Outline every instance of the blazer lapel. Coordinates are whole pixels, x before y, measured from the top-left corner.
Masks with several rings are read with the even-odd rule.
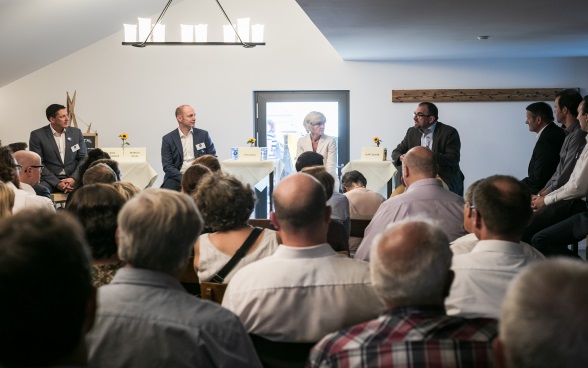
[[[443,134],[443,127],[442,123],[438,122],[437,121],[437,125],[433,134],[433,138],[432,149],[433,152],[437,152],[436,150],[441,139]]]
[[[322,136],[319,138],[318,146],[317,144],[317,151],[315,152],[322,154],[325,142],[325,140],[324,135],[320,135]],[[312,147],[312,144],[311,145]]]
[[[69,127],[65,132],[65,153],[64,158],[65,162],[70,162],[72,159],[72,153],[71,148],[75,140],[73,138],[74,133],[73,132]]]
[[[49,143],[52,147],[56,156],[63,165],[63,163],[60,153],[59,154],[59,149],[56,142],[51,128],[49,124],[45,130]]]
[[[183,149],[180,137],[180,133],[179,130],[176,130],[176,133],[172,135],[173,141],[176,146],[176,148],[180,154],[180,157],[182,161],[182,163],[184,158],[183,155]]]

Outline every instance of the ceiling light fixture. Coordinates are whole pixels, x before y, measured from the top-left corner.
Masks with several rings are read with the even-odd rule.
[[[151,18],[138,18],[138,28],[136,24],[124,24],[125,41],[121,45],[143,48],[150,45],[161,46],[239,46],[246,48],[251,48],[266,45],[263,41],[264,31],[264,25],[256,24],[249,26],[249,18],[243,18],[237,19],[237,29],[218,0],[215,0],[223,14],[230,24],[223,26],[224,34],[224,42],[208,42],[207,37],[208,29],[206,24],[192,25],[180,25],[181,29],[181,42],[165,42],[165,25],[159,24],[162,18],[171,4],[173,0],[169,0],[154,24],[151,24]],[[136,40],[143,40],[141,43]]]
[[[478,39],[481,40],[486,40],[490,38],[490,36],[486,35],[485,35],[478,36]]]

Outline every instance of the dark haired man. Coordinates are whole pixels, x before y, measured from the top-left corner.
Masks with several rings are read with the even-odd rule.
[[[438,109],[433,103],[427,102],[422,102],[417,107],[413,115],[414,126],[408,129],[404,138],[400,144],[394,149],[391,155],[392,161],[400,174],[402,168],[401,164],[405,154],[412,148],[418,146],[425,146],[432,150],[439,166],[439,175],[446,184],[449,190],[461,196],[463,195],[463,183],[464,177],[459,165],[461,144],[459,134],[455,128],[444,124],[438,121]]]
[[[67,110],[64,105],[52,104],[46,110],[46,116],[50,124],[31,132],[29,143],[30,150],[37,153],[42,158],[42,163],[45,167],[41,175],[41,184],[45,186],[52,192],[58,192],[70,193],[74,188],[76,183],[79,179],[78,176],[79,168],[87,158],[87,154],[85,142],[81,131],[77,128],[69,126],[69,119]]]
[[[536,102],[527,106],[526,111],[526,121],[529,131],[533,132],[537,134],[537,139],[528,168],[528,176],[521,180],[530,190],[532,194],[536,194],[543,189],[546,184],[556,170],[559,162],[559,154],[566,135],[563,130],[557,127],[553,122],[553,112],[550,106],[544,102]]]

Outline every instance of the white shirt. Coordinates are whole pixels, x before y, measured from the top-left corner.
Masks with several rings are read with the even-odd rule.
[[[15,200],[14,205],[12,210],[13,214],[26,209],[41,209],[45,208],[55,212],[55,209],[51,200],[45,197],[38,196],[30,193],[25,190],[17,188],[12,182],[5,182],[5,184],[12,189],[15,194]]]
[[[433,124],[423,132],[421,132],[422,136],[421,137],[421,146],[427,147],[432,150],[433,138],[434,133],[437,123],[437,121]]]
[[[194,155],[194,151],[193,132],[191,128],[186,136],[185,136],[179,128],[178,129],[182,145],[183,153],[183,163],[180,172],[183,174],[192,164],[195,158]]]
[[[479,240],[474,233],[470,233],[457,239],[450,243],[450,248],[454,256],[471,252],[479,241]],[[523,248],[523,253],[527,256],[535,260],[539,260],[546,259],[544,255],[536,249],[530,245],[524,242],[519,243]]]
[[[522,246],[518,243],[496,240],[480,240],[471,252],[453,257],[452,269],[455,273],[455,278],[452,284],[450,293],[445,302],[448,315],[457,315],[467,318],[485,317],[498,319],[501,305],[509,283],[521,270],[535,259],[525,254]]]
[[[222,305],[238,315],[248,332],[274,341],[293,342],[316,342],[329,333],[365,321],[376,318],[384,307],[371,286],[368,263],[354,260],[334,252],[328,243],[302,248],[280,245],[274,254],[244,267],[233,277],[226,290]]]
[[[66,141],[65,143],[66,135],[66,130],[65,128],[61,134],[59,134],[49,123],[49,126],[52,132],[59,151],[60,156],[63,164],[65,161],[65,157]],[[60,175],[64,175],[66,174],[64,169],[58,174]]]
[[[582,198],[588,195],[588,145],[587,143],[579,156],[577,160],[574,168],[567,183],[561,187],[545,196],[544,201],[545,205],[549,205],[558,201],[571,199]],[[588,135],[585,140],[588,142]]]

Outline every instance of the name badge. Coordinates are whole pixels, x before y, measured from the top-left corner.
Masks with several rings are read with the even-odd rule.
[[[75,145],[71,147],[72,152],[76,152],[76,151],[80,150],[80,148],[79,144],[75,144]]]
[[[205,143],[198,143],[200,144],[196,144],[196,149],[199,150],[205,149],[206,147]]]

